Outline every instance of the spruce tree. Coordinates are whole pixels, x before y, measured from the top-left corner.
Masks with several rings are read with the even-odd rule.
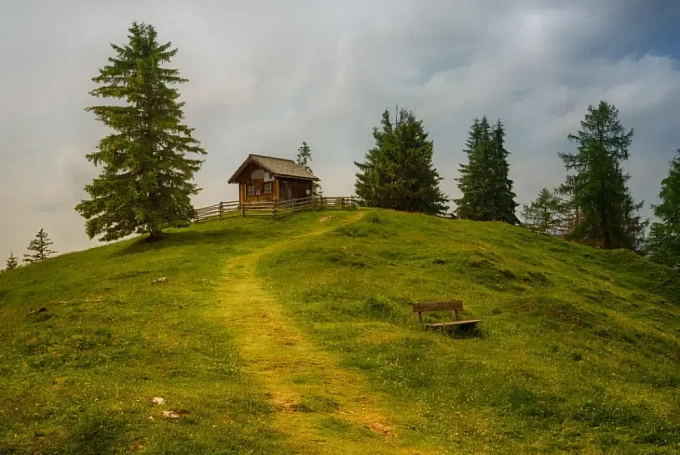
[[[297,164],[299,165],[311,173],[313,172],[309,164],[312,160],[311,149],[307,143],[303,141],[301,146],[298,150],[297,160]],[[312,193],[314,198],[318,199],[323,197],[322,189],[318,181],[313,181],[312,186]]]
[[[523,205],[523,216],[525,224],[535,231],[548,234],[557,232],[562,221],[560,215],[562,211],[562,204],[561,199],[553,192],[544,187],[539,193],[537,199],[531,202],[529,206]]]
[[[680,270],[680,149],[670,164],[669,174],[662,182],[662,187],[659,195],[661,203],[653,207],[655,216],[660,220],[652,224],[647,245],[647,252],[652,260]]]
[[[639,253],[644,253],[644,249],[646,241],[645,234],[646,229],[649,224],[648,218],[643,220],[640,215],[640,211],[644,204],[644,200],[636,204],[629,190],[626,186],[624,194],[623,209],[623,229],[624,237],[628,243],[623,246]],[[625,181],[629,180],[630,176],[624,175]]]
[[[19,266],[19,262],[17,257],[11,251],[10,255],[6,261],[6,270],[11,270],[15,269]]]
[[[458,218],[479,220],[485,217],[482,212],[489,204],[488,192],[484,184],[486,180],[483,164],[483,155],[487,154],[489,125],[487,120],[484,116],[481,122],[478,118],[474,119],[464,151],[468,157],[468,163],[459,165],[458,187],[462,193],[462,197],[454,201],[457,205],[456,214]]]
[[[364,163],[354,162],[359,170],[356,175],[355,192],[367,206],[433,214],[445,212],[448,208],[447,199],[439,188],[440,177],[432,163],[434,147],[423,127],[422,121],[417,120],[412,112],[402,109],[398,112],[395,126],[391,123],[389,111],[385,110],[382,116],[382,129],[374,128],[373,135],[377,145],[366,153]]]
[[[390,194],[386,185],[395,178],[388,173],[389,161],[387,154],[388,140],[394,141],[394,129],[390,120],[389,111],[385,110],[382,116],[382,131],[374,127],[373,135],[376,142],[376,146],[368,151],[365,156],[365,161],[361,163],[355,161],[354,164],[360,169],[356,174],[355,191],[357,195],[363,202],[363,204],[369,207],[391,207]]]
[[[57,253],[49,248],[53,243],[49,238],[47,233],[44,229],[40,229],[35,238],[29,243],[28,250],[35,252],[31,254],[24,254],[24,258],[23,261],[27,263],[35,263],[45,261],[50,256]]]
[[[492,190],[493,202],[493,208],[492,219],[506,222],[512,224],[520,224],[514,212],[518,205],[515,201],[516,194],[512,191],[513,185],[513,181],[509,179],[509,165],[507,160],[509,153],[505,147],[505,130],[500,118],[491,132],[490,146],[491,154],[491,174],[490,178]]]
[[[462,193],[462,197],[456,200],[457,207],[456,214],[460,218],[482,221],[503,221],[513,224],[518,224],[518,220],[515,214],[515,210],[518,205],[515,201],[516,194],[512,191],[513,183],[509,178],[509,165],[507,159],[509,153],[505,147],[505,129],[500,119],[493,128],[489,123],[487,117],[483,116],[481,120],[474,119],[464,151],[468,158],[468,164],[460,164],[460,176],[457,180],[458,186]]]
[[[578,148],[575,154],[559,153],[567,171],[574,171],[561,187],[561,192],[570,198],[569,203],[578,214],[578,221],[572,234],[573,237],[600,243],[605,249],[618,248],[635,249],[639,246],[644,225],[637,214],[643,203],[635,203],[626,185],[629,175],[624,174],[621,166],[629,157],[628,148],[632,142],[633,130],[625,131],[619,120],[619,112],[614,106],[602,100],[597,107],[589,106],[580,130],[575,134],[569,135],[569,139],[575,142]]]
[[[177,53],[170,43],[158,44],[156,31],[153,26],[134,22],[128,34],[129,41],[125,46],[111,45],[115,54],[92,80],[100,86],[90,92],[92,96],[117,100],[113,105],[92,106],[86,110],[94,113],[97,119],[116,132],[101,139],[96,152],[87,155],[87,159],[103,169],[99,177],[85,187],[92,199],[83,201],[75,208],[86,220],[86,231],[90,239],[101,234],[100,241],[115,240],[134,233],[149,233],[149,240],[160,240],[164,227],[185,227],[196,214],[189,198],[200,190],[191,181],[201,165],[202,160],[187,158],[188,154],[202,155],[206,153],[192,136],[193,129],[182,123],[184,102],[178,102],[179,92],[172,85],[187,82],[179,74],[178,70],[164,67]]]

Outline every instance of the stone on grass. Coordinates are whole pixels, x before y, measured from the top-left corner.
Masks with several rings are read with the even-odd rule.
[[[175,419],[179,419],[181,415],[173,411],[163,411],[162,414],[163,417],[168,418]]]

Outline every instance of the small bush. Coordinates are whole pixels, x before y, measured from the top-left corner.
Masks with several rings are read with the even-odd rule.
[[[611,426],[614,427],[633,427],[643,421],[646,410],[639,406],[632,406],[623,404],[619,401],[606,401],[600,397],[596,396],[590,400],[585,402],[581,406],[572,416],[575,420],[587,422],[593,427]]]
[[[509,279],[516,279],[517,277],[515,273],[511,270],[507,269],[503,269],[502,271],[501,269],[501,275],[506,278]]]
[[[391,319],[394,315],[394,310],[390,304],[380,300],[373,296],[369,296],[364,305],[365,310],[368,315],[374,318],[379,319]]]
[[[368,223],[375,224],[385,224],[387,223],[387,219],[381,214],[376,212],[373,212],[366,214],[363,218],[364,221]]]

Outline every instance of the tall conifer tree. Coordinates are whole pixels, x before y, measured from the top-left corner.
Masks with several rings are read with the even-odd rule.
[[[483,219],[487,216],[483,211],[490,204],[489,193],[486,187],[486,170],[484,166],[485,157],[488,153],[489,144],[488,138],[489,127],[487,119],[483,117],[481,121],[475,117],[464,151],[468,157],[468,163],[459,165],[458,187],[462,193],[462,197],[454,201],[457,205],[456,213],[459,218],[476,220]]]
[[[177,53],[170,43],[158,44],[156,31],[153,26],[134,22],[129,31],[129,42],[123,46],[112,44],[115,54],[93,80],[99,87],[90,92],[92,96],[117,100],[113,105],[94,106],[86,109],[95,114],[96,118],[115,131],[101,140],[97,151],[87,155],[87,159],[104,169],[99,177],[85,187],[92,199],[80,202],[76,208],[86,220],[86,232],[90,238],[100,235],[102,241],[114,240],[135,233],[149,233],[149,240],[160,240],[164,227],[185,227],[196,214],[189,198],[200,191],[191,180],[203,161],[188,158],[188,154],[201,155],[206,153],[192,136],[193,129],[182,123],[184,102],[178,102],[179,92],[172,85],[187,82],[179,74],[178,70],[164,67]]]
[[[376,144],[365,156],[365,162],[354,162],[359,170],[356,176],[355,188],[357,195],[369,206],[416,212],[435,214],[445,212],[447,199],[439,188],[440,177],[432,163],[434,147],[423,127],[422,121],[417,120],[411,111],[403,109],[397,113],[396,125],[392,125],[388,109],[382,114],[382,129],[374,128],[373,134]]]
[[[485,115],[481,120],[474,119],[464,151],[468,158],[468,164],[460,164],[460,175],[458,179],[458,186],[462,193],[462,197],[456,200],[457,207],[456,214],[461,218],[482,221],[504,221],[515,225],[519,222],[515,214],[517,204],[515,200],[516,194],[512,191],[513,183],[509,178],[509,165],[507,160],[509,153],[505,147],[505,129],[500,119],[493,128]]]
[[[659,195],[661,203],[654,206],[654,213],[659,221],[652,224],[647,249],[651,259],[655,261],[680,270],[680,149],[670,164],[669,174],[662,182],[662,187]]]
[[[492,184],[493,208],[492,219],[514,224],[520,223],[515,214],[515,210],[518,205],[515,201],[516,195],[513,191],[513,181],[509,179],[509,164],[507,160],[509,153],[505,147],[505,129],[500,119],[499,119],[491,132],[490,147],[491,153],[491,168],[492,170],[490,178]]]
[[[637,214],[643,203],[635,203],[626,185],[629,175],[624,174],[621,166],[629,157],[628,148],[632,142],[633,130],[625,131],[619,120],[619,111],[611,104],[601,101],[597,107],[589,106],[579,132],[568,136],[578,145],[576,154],[559,153],[568,171],[573,171],[561,187],[561,192],[570,198],[569,204],[578,214],[578,222],[572,234],[575,238],[590,240],[601,244],[605,248],[624,248],[635,249],[639,246],[644,225]]]

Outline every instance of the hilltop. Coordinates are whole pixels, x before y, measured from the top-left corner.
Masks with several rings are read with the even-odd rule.
[[[480,223],[380,210],[306,212],[281,220],[248,218],[209,222],[171,233],[164,242],[151,244],[135,239],[62,256],[0,275],[0,454],[227,453],[388,453],[678,453],[680,446],[680,275],[627,251],[600,251],[501,223]],[[482,319],[478,331],[433,332],[421,330],[412,313],[409,302],[455,298],[465,301],[464,317]]]

